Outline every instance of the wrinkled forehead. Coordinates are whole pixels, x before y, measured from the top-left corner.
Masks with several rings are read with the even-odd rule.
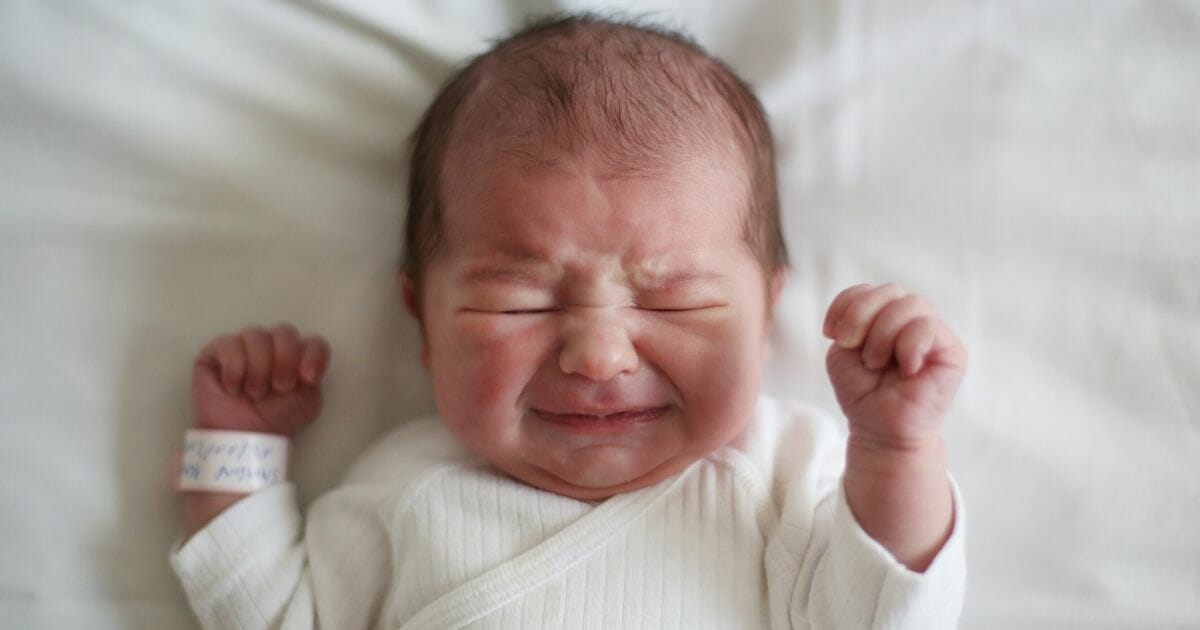
[[[476,213],[525,205],[532,185],[554,179],[588,178],[602,184],[650,191],[658,197],[644,207],[625,206],[629,221],[636,221],[638,212],[656,207],[681,212],[697,206],[663,197],[682,197],[706,187],[720,187],[720,209],[730,217],[732,228],[745,235],[750,204],[750,162],[727,114],[711,101],[692,100],[685,103],[667,100],[647,85],[640,91],[581,83],[579,89],[550,102],[519,93],[521,84],[487,79],[468,97],[450,132],[439,176],[445,243],[451,246],[456,238],[454,224],[468,221],[478,229]],[[520,212],[502,219],[521,221]],[[736,200],[727,203],[732,190]]]
[[[624,260],[648,260],[697,251],[724,252],[746,246],[742,227],[746,196],[745,187],[726,158],[682,151],[673,161],[630,173],[614,173],[581,156],[538,154],[539,167],[531,167],[525,157],[515,158],[507,151],[498,151],[476,171],[461,172],[459,184],[447,186],[444,208],[442,260],[504,252],[520,257],[554,260],[573,257],[568,242],[598,251],[619,252]]]
[[[546,186],[586,180],[597,186],[644,192],[645,210],[686,209],[697,205],[693,199],[684,204],[684,198],[695,197],[696,191],[708,191],[711,203],[703,206],[727,214],[738,224],[745,220],[749,209],[749,175],[743,159],[731,152],[684,144],[660,147],[656,156],[617,159],[601,148],[586,145],[560,149],[551,143],[497,142],[490,145],[464,145],[448,151],[442,178],[443,223],[449,227],[468,217],[463,213],[477,213],[486,208],[520,208],[553,191]],[[627,211],[637,211],[639,206],[630,206]]]

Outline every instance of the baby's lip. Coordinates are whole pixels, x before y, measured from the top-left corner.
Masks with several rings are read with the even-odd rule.
[[[652,404],[635,404],[614,406],[608,405],[601,407],[564,405],[560,406],[533,407],[532,411],[541,418],[554,422],[571,424],[580,423],[635,423],[652,421],[662,415],[668,409],[668,405]]]

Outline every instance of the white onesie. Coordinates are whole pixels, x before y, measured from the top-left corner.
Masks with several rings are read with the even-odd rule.
[[[910,572],[861,529],[851,514],[840,484],[845,439],[833,421],[808,407],[763,398],[744,437],[655,486],[592,503],[544,492],[508,478],[463,450],[436,417],[404,424],[365,453],[342,485],[313,503],[304,527],[289,483],[248,496],[220,515],[170,556],[196,613],[206,628],[595,628],[661,628],[953,629],[960,613],[965,586],[964,518],[955,489],[955,531],[924,574]]]

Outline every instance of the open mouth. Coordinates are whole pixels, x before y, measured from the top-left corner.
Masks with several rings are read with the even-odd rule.
[[[617,411],[605,414],[571,413],[553,412],[534,408],[534,413],[542,420],[573,430],[586,432],[595,431],[603,432],[628,430],[642,424],[652,422],[660,418],[668,410],[667,406],[645,408]]]

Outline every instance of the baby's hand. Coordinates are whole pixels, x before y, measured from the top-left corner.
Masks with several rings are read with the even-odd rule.
[[[916,451],[938,439],[943,416],[959,385],[966,366],[966,350],[962,343],[924,300],[892,284],[878,286],[858,285],[844,290],[832,302],[824,323],[824,334],[834,340],[827,355],[827,367],[838,401],[849,421],[852,440],[869,447],[900,451]]]
[[[240,430],[272,433],[289,436],[297,432],[317,417],[321,406],[320,384],[329,360],[330,346],[320,335],[301,338],[294,327],[284,324],[267,331],[260,327],[248,327],[234,335],[222,336],[212,341],[201,351],[194,364],[192,388],[197,427],[207,429]]]

